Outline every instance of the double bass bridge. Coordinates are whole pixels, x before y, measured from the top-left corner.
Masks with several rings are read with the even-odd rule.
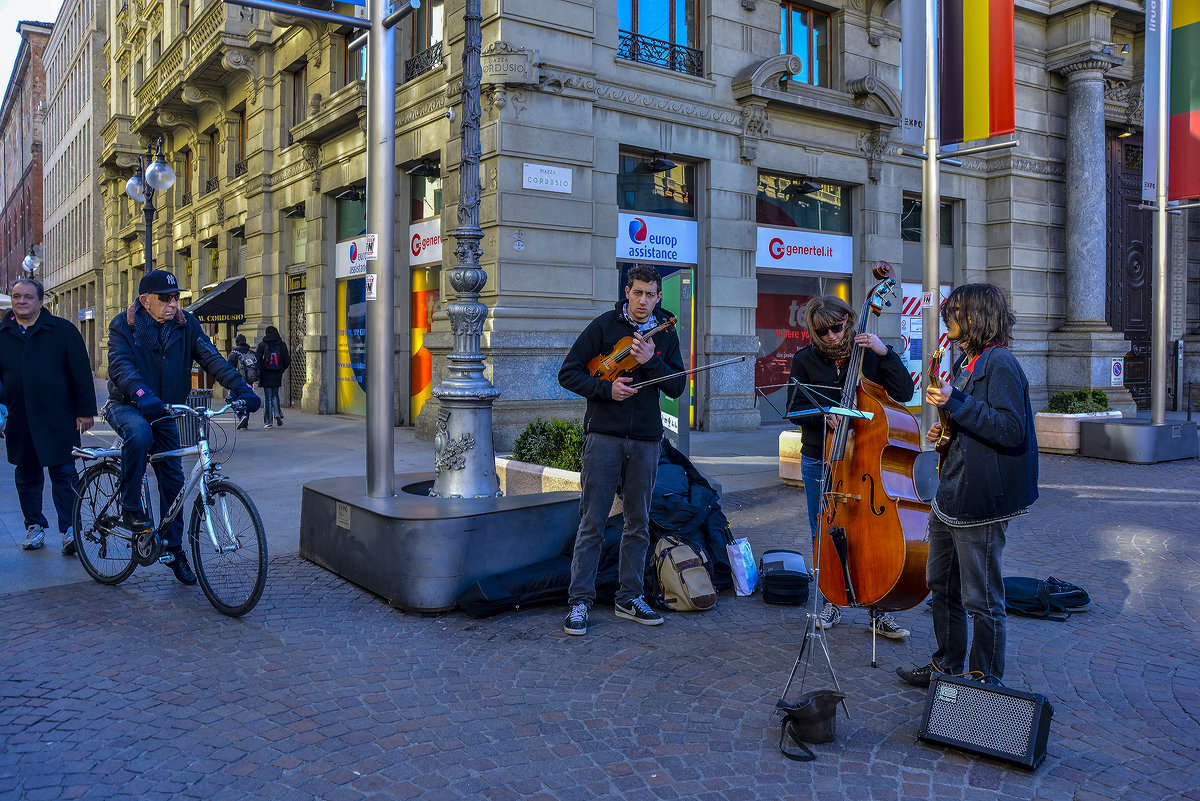
[[[850,501],[861,501],[863,496],[860,494],[854,494],[835,491],[831,491],[824,494],[827,503],[846,503]]]

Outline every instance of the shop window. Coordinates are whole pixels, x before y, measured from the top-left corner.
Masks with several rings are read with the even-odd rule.
[[[756,215],[758,224],[787,227],[793,227],[834,233],[851,234],[851,211],[849,207],[849,192],[842,186],[822,183],[805,178],[766,173],[759,173]]]
[[[660,156],[656,156],[622,153],[619,157],[619,170],[617,180],[618,207],[624,210],[683,217],[695,218],[695,191],[696,169],[694,164],[674,163]],[[668,168],[662,169],[665,164],[674,164]]]
[[[920,243],[922,239],[922,201],[919,197],[906,195],[902,201],[901,234],[902,241]],[[945,246],[953,245],[953,233],[951,204],[943,202],[940,209],[940,245]]]
[[[306,264],[307,258],[307,245],[308,223],[302,214],[298,217],[286,217],[289,228],[289,239],[291,247],[291,264],[296,265]]]
[[[350,45],[357,37],[357,31],[346,35],[345,40],[345,48],[343,56],[344,80],[344,85],[348,85],[357,81],[365,81],[367,76],[367,46],[365,45],[356,51],[350,51]]]
[[[651,64],[675,71],[698,76],[703,75],[703,54],[698,44],[697,0],[618,0],[618,57],[637,62]]]
[[[440,215],[442,208],[442,179],[440,175],[426,176],[411,174],[410,179],[410,222],[417,222]]]
[[[365,199],[358,200],[354,199],[340,199],[336,201],[337,241],[341,242],[361,235],[366,232],[365,220],[366,206]]]
[[[786,1],[781,4],[781,53],[797,55],[802,63],[801,71],[793,76],[794,80],[815,86],[830,87],[829,51],[830,33],[830,17],[828,13]]]

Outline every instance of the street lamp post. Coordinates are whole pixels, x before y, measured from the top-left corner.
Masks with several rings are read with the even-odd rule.
[[[144,203],[145,226],[144,235],[144,269],[147,273],[153,269],[152,240],[152,230],[156,209],[153,202],[155,191],[164,191],[174,185],[176,176],[174,170],[164,159],[163,146],[163,137],[157,139],[157,152],[148,144],[146,153],[139,156],[139,169],[126,183],[126,194],[135,201]]]
[[[22,265],[28,277],[35,278],[35,272],[41,267],[43,260],[35,254],[35,247],[31,245],[28,253],[24,259]]]

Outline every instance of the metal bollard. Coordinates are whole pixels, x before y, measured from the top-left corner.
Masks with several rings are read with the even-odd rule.
[[[1187,404],[1186,421],[1192,421],[1192,381],[1187,381]]]

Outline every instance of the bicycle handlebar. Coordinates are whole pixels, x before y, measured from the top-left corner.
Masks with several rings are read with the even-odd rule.
[[[241,400],[231,400],[219,409],[215,411],[204,409],[197,409],[184,404],[167,404],[166,408],[171,411],[170,417],[174,417],[181,416],[181,413],[185,413],[194,417],[203,419],[217,417],[231,409],[235,409],[240,406],[244,406],[245,401]]]

